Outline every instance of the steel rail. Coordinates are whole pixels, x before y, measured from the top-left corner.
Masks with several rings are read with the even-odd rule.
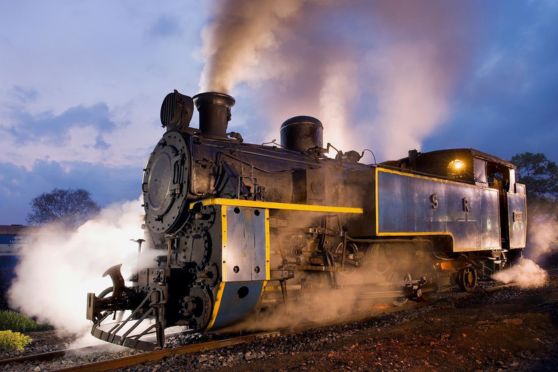
[[[66,349],[34,354],[25,355],[3,359],[0,359],[0,366],[13,363],[21,363],[31,361],[45,361],[54,359],[59,358],[64,356],[68,353],[81,352],[86,352],[98,349],[103,347],[106,345],[101,345],[99,346],[91,346],[79,348],[71,349]]]
[[[102,361],[61,369],[58,371],[78,371],[82,372],[93,371],[106,371],[115,369],[128,367],[148,362],[155,362],[165,358],[205,351],[213,350],[252,342],[263,337],[270,337],[280,335],[280,332],[275,331],[273,332],[265,332],[225,339],[192,344],[166,349],[162,349],[144,353],[123,357],[115,359]]]

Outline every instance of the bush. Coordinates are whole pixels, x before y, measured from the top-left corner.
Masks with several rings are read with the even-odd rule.
[[[51,329],[51,327],[43,324],[39,324],[32,320],[14,311],[0,311],[0,331],[5,330],[18,331],[23,332],[38,331]]]
[[[26,346],[32,341],[31,337],[25,335],[18,332],[13,332],[10,330],[6,330],[4,331],[0,331],[0,350],[6,351],[10,351],[14,350],[23,351]]]

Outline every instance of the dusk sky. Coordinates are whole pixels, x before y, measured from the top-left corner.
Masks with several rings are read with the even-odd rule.
[[[247,142],[261,143],[277,137],[281,121],[295,114],[317,115],[323,122],[327,140],[345,150],[371,148],[380,160],[404,157],[411,146],[425,151],[455,147],[472,147],[506,159],[519,152],[543,152],[552,160],[558,160],[558,1],[423,1],[418,8],[412,0],[392,4],[354,1],[339,6],[330,1],[302,5],[286,17],[281,13],[268,24],[274,31],[257,30],[263,37],[236,73],[229,93],[237,99],[229,129],[242,133]],[[192,96],[200,91],[200,79],[212,47],[205,44],[218,16],[212,5],[223,1],[69,1],[0,1],[0,224],[25,223],[31,198],[55,188],[84,188],[102,206],[140,196],[142,171],[150,152],[163,133],[159,120],[160,105],[165,95],[175,89]]]

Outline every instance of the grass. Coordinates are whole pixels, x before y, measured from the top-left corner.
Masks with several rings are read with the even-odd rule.
[[[0,311],[0,331],[8,331],[25,332],[40,331],[52,329],[52,327],[48,325],[43,324],[39,324],[33,320],[26,317],[14,311],[9,310],[5,311]]]
[[[28,344],[33,341],[30,337],[18,332],[13,332],[10,330],[0,331],[0,350],[5,351],[12,351],[14,350],[23,351]]]

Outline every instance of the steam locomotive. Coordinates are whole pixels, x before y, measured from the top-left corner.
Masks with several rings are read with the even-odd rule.
[[[208,92],[189,97],[175,91],[166,96],[161,107],[161,121],[166,131],[152,152],[145,168],[142,185],[145,213],[145,228],[151,244],[158,253],[154,266],[141,270],[132,277],[132,286],[126,286],[118,265],[104,273],[112,278],[112,286],[99,294],[89,293],[87,297],[87,318],[93,321],[92,334],[103,340],[130,347],[148,349],[163,346],[167,327],[182,326],[194,331],[217,330],[239,321],[262,309],[273,308],[307,292],[325,288],[343,289],[340,274],[353,271],[381,273],[382,281],[398,284],[407,296],[418,297],[426,286],[457,285],[465,291],[472,291],[480,280],[501,269],[520,256],[526,242],[526,187],[516,181],[514,164],[474,149],[453,149],[421,153],[413,150],[404,158],[379,164],[360,163],[363,153],[338,151],[331,144],[323,145],[321,121],[309,116],[292,117],[283,123],[280,132],[281,143],[247,144],[239,133],[226,132],[235,99],[225,93]],[[195,105],[199,113],[199,129],[189,127]],[[333,150],[338,152],[334,159],[324,155]],[[363,291],[373,284],[363,283]],[[126,310],[125,317],[115,319]]]

